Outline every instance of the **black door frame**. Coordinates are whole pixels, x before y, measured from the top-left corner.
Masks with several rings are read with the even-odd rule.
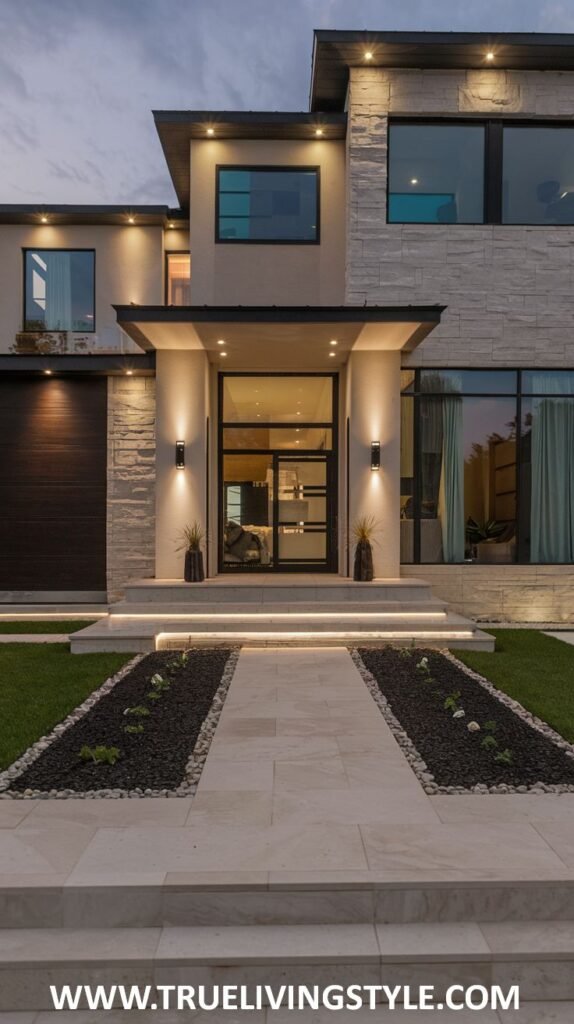
[[[218,416],[217,425],[218,445],[217,526],[218,574],[242,573],[255,574],[264,572],[276,574],[299,573],[336,573],[338,569],[338,471],[339,423],[338,394],[339,376],[337,372],[312,372],[296,371],[284,372],[218,371]],[[223,517],[224,493],[223,467],[224,455],[266,455],[271,457],[275,481],[277,461],[281,457],[297,459],[312,458],[325,459],[327,474],[327,489],[326,558],[318,562],[298,562],[267,565],[240,564],[226,565],[224,561]],[[223,449],[223,432],[225,428],[245,428],[258,426],[251,422],[223,422],[223,382],[226,377],[267,377],[294,378],[316,377],[332,379],[332,420],[328,422],[274,422],[263,424],[269,428],[288,428],[294,426],[305,428],[323,427],[332,431],[332,446],[329,451],[306,449]],[[277,489],[275,485],[273,522],[274,554],[278,553],[277,538],[278,509],[274,506],[278,499]]]

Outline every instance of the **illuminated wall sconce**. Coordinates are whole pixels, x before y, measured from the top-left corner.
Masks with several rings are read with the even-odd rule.
[[[175,448],[175,461],[176,469],[181,470],[185,469],[185,441],[177,441]]]
[[[372,441],[371,444],[371,471],[379,471],[381,466],[381,450],[380,441]]]

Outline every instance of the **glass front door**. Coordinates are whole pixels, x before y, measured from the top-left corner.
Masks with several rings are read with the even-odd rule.
[[[336,453],[334,449],[336,434],[336,377],[329,375],[294,376],[229,374],[220,376],[220,571],[337,571]]]

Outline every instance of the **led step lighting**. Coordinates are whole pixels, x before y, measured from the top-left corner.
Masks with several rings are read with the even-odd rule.
[[[342,619],[371,620],[392,618],[409,620],[414,619],[446,619],[446,612],[442,611],[432,612],[412,612],[408,611],[396,612],[269,612],[256,613],[140,613],[115,613],[110,615],[110,619],[119,620],[155,620],[199,622],[204,621],[263,621],[267,620],[280,621],[301,620],[318,621]]]
[[[341,642],[358,641],[362,642],[368,639],[385,640],[435,640],[448,641],[472,639],[475,634],[469,630],[446,632],[408,631],[403,632],[389,631],[344,632],[330,631],[301,631],[285,632],[265,631],[253,633],[248,631],[228,632],[211,631],[203,633],[187,634],[190,644],[199,640],[224,640],[283,641],[288,640],[299,641],[308,639],[321,640],[327,639]],[[156,649],[160,649],[161,644],[178,641],[186,637],[185,632],[173,633],[174,632],[156,634]]]

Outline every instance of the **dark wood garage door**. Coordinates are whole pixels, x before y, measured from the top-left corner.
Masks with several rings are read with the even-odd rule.
[[[9,594],[18,591],[46,592],[50,591],[101,592],[106,590],[106,460],[107,378],[19,378],[12,374],[0,378],[0,593]]]

